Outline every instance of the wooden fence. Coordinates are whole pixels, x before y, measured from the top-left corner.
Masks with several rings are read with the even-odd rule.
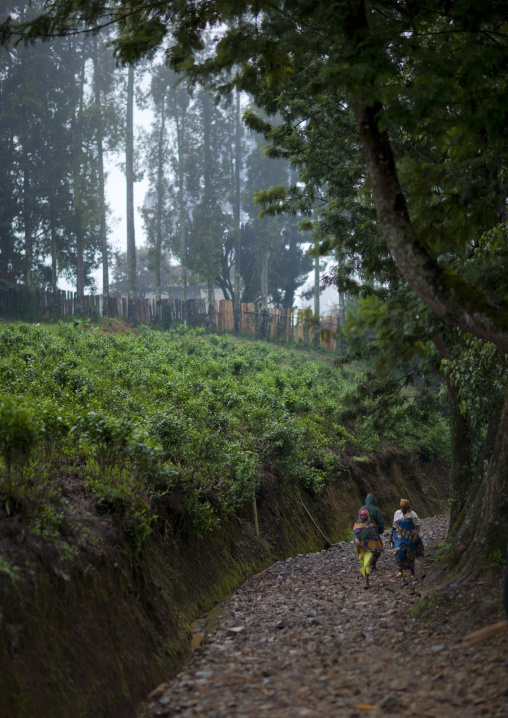
[[[92,318],[103,316],[125,319],[135,324],[157,324],[167,327],[184,321],[191,326],[210,326],[210,319],[206,299],[189,299],[183,307],[182,300],[165,298],[157,305],[154,299],[138,298],[129,302],[126,297],[113,297],[105,298],[101,295],[86,295],[79,300],[76,293],[62,290],[55,293],[37,289],[31,291],[24,287],[13,289],[0,289],[0,316],[34,319],[52,316],[88,316]],[[240,314],[240,334],[277,342],[312,343],[320,344],[327,353],[337,350],[336,334],[339,325],[337,316],[321,317],[317,323],[309,309],[273,308],[263,311],[258,303],[242,303]],[[233,332],[235,328],[233,302],[228,300],[215,301],[215,329],[218,333]]]
[[[339,325],[338,317],[334,316],[320,317],[319,321],[315,320],[310,310],[286,308],[271,308],[266,311],[262,311],[258,303],[241,303],[240,308],[240,330],[242,334],[268,339],[275,342],[282,341],[308,344],[317,343],[327,351],[331,352],[337,350],[337,341],[336,336]],[[234,331],[234,321],[233,302],[226,300],[221,300],[215,302],[215,307],[217,331],[221,333]]]

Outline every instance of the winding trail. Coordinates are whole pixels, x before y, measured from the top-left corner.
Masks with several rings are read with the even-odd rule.
[[[193,662],[172,681],[160,686],[149,696],[145,717],[170,716],[220,718],[334,718],[361,716],[430,716],[471,718],[482,715],[508,717],[508,650],[502,636],[465,650],[460,643],[465,632],[500,619],[500,587],[481,581],[432,603],[432,620],[414,604],[433,587],[419,564],[416,579],[397,580],[394,560],[389,549],[382,555],[368,591],[363,589],[355,551],[349,543],[327,551],[291,558],[248,580],[241,589],[224,601],[216,626],[195,651]],[[448,516],[440,516],[422,520],[422,534],[428,555],[446,536]],[[205,619],[193,625],[197,635],[204,630]]]

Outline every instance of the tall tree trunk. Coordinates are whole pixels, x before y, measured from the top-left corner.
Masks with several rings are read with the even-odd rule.
[[[320,274],[319,257],[315,257],[314,262],[314,317],[315,321],[318,321],[320,316]]]
[[[177,115],[176,120],[178,155],[178,174],[179,196],[179,242],[181,273],[182,305],[182,322],[186,321],[187,281],[187,268],[186,259],[187,251],[186,228],[185,186],[185,150],[186,140],[185,136],[186,128],[185,116],[186,112],[184,107],[181,107],[181,116]]]
[[[126,188],[127,204],[126,209],[127,217],[127,262],[129,318],[134,317],[134,309],[133,302],[137,295],[136,258],[135,230],[134,217],[134,134],[133,121],[134,99],[134,66],[130,64],[128,68],[127,89],[126,130]]]
[[[339,290],[339,323],[341,326],[344,325],[345,321],[345,293],[341,290]]]
[[[208,310],[208,319],[209,331],[213,333],[217,332],[217,321],[215,307],[215,283],[214,279],[209,275],[207,279]]]
[[[57,284],[58,280],[57,246],[57,239],[53,205],[51,197],[48,197],[49,212],[50,218],[50,227],[51,249],[51,275],[52,287],[55,297],[58,290]]]
[[[454,548],[457,558],[461,558],[458,574],[451,581],[459,584],[463,581],[469,581],[471,576],[488,564],[489,560],[504,556],[508,542],[508,523],[502,519],[508,510],[508,392],[502,405],[493,413],[478,464],[475,479],[471,486],[465,516],[454,537]]]
[[[471,543],[479,521],[487,481],[488,469],[494,450],[504,404],[500,402],[494,410],[490,419],[486,434],[477,463],[473,481],[471,482],[467,500],[466,510],[463,514],[461,522],[457,522],[453,528],[456,543],[459,548],[459,554]]]
[[[494,551],[501,551],[504,556],[508,540],[508,523],[501,518],[508,515],[508,392],[507,392],[502,410],[493,452],[488,467],[487,474],[486,491],[483,503],[483,508],[475,534],[474,540],[482,547],[482,553],[487,556]]]
[[[179,237],[181,265],[181,278],[182,300],[182,321],[186,322],[187,283],[186,248],[187,241],[186,238],[186,223],[185,204],[183,199],[180,200],[179,215],[180,232]]]
[[[343,290],[339,289],[339,310],[338,323],[340,327],[343,327],[345,320],[345,294]],[[342,357],[346,354],[346,340],[342,334],[339,343],[339,352]]]
[[[84,83],[84,63],[83,58],[79,57],[80,64],[76,92],[76,103],[74,107],[71,121],[72,129],[73,202],[74,224],[74,230],[76,241],[76,276],[77,314],[81,316],[84,312],[84,290],[85,284],[84,241],[83,214],[82,185],[82,141],[81,130]]]
[[[467,499],[473,478],[473,440],[472,429],[469,414],[463,415],[460,408],[460,402],[457,388],[448,381],[448,393],[450,412],[451,446],[452,463],[451,468],[451,495],[450,528],[452,532],[459,519],[463,518],[463,512],[465,512]]]
[[[319,258],[317,255],[314,260],[314,338],[314,343],[318,344],[320,337],[320,273]]]
[[[211,180],[211,169],[212,165],[211,152],[212,117],[211,108],[211,98],[205,90],[202,94],[203,147],[204,162],[203,164],[204,186],[204,205],[209,217],[212,210],[212,206],[213,190]],[[217,330],[216,322],[215,303],[215,268],[211,259],[208,263],[207,274],[208,308],[208,317],[209,331],[214,332]],[[209,245],[208,249],[210,252],[211,248]]]
[[[97,36],[94,35],[93,40],[94,91],[97,114],[96,139],[97,149],[98,175],[99,184],[98,188],[100,207],[100,228],[103,275],[103,305],[102,312],[105,317],[109,312],[109,268],[108,245],[106,215],[105,181],[103,139],[104,134],[102,116],[101,76],[99,64],[99,60],[97,42]]]
[[[241,266],[240,262],[241,254],[241,187],[240,182],[241,160],[242,147],[241,142],[242,128],[240,116],[240,93],[237,89],[235,99],[235,151],[234,174],[234,192],[233,215],[233,224],[235,236],[235,253],[234,276],[234,328],[236,333],[240,333],[241,315]]]
[[[299,236],[297,222],[296,218],[291,218],[290,223],[289,242],[288,265],[296,264],[298,252]],[[283,308],[292,308],[294,303],[295,294],[297,286],[295,273],[291,272],[284,288],[284,297]],[[290,183],[294,188],[298,182],[298,172],[296,166],[291,166],[290,171]]]
[[[266,311],[268,308],[268,280],[269,258],[269,248],[263,248],[262,251],[261,278],[261,310]]]
[[[155,291],[156,309],[158,315],[160,313],[161,291],[161,263],[162,241],[162,217],[164,198],[164,150],[165,128],[165,95],[163,95],[161,103],[160,118],[160,128],[158,146],[157,188],[156,229],[155,262],[154,270],[155,278]]]
[[[23,170],[23,214],[24,234],[25,256],[25,283],[28,288],[32,289],[33,283],[32,276],[33,254],[33,239],[32,232],[30,191],[31,192],[28,169]]]
[[[269,248],[263,248],[262,251],[261,280],[261,317],[260,336],[263,338],[267,338],[268,334],[268,280],[269,258]]]

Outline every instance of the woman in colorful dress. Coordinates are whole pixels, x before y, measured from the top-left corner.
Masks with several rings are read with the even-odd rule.
[[[361,509],[359,513],[358,520],[353,526],[354,542],[358,555],[360,563],[360,571],[364,578],[364,588],[369,589],[369,575],[371,572],[375,552],[379,554],[383,549],[383,545],[380,539],[376,523],[370,519],[369,511]]]
[[[410,509],[410,502],[406,499],[400,499],[400,509],[395,512],[393,519],[393,527],[390,543],[395,545],[395,549],[394,553],[397,564],[399,570],[398,575],[399,578],[403,577],[403,571],[408,568],[413,576],[415,572],[415,558],[423,558],[424,554],[424,548],[422,540],[419,534],[420,524],[420,520],[415,512]]]

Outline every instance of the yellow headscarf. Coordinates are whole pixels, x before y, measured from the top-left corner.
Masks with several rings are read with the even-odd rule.
[[[402,498],[400,501],[400,507],[403,508],[405,507],[409,509],[410,505],[410,503],[408,499],[406,499]]]

